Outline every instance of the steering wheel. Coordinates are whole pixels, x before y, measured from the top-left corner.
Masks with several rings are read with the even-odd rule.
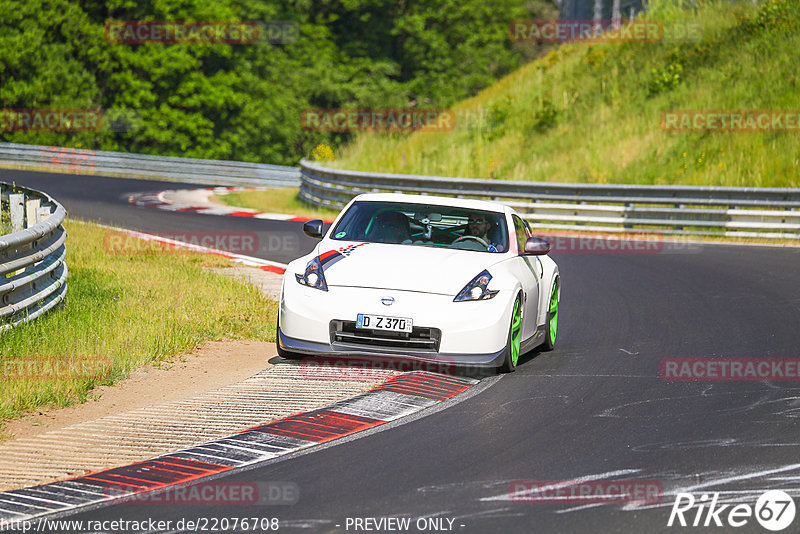
[[[473,240],[488,248],[489,244],[482,238],[475,236],[470,235],[466,235],[460,237],[451,243],[453,245],[459,242],[469,240]]]

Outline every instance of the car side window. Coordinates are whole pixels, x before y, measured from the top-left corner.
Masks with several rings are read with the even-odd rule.
[[[513,219],[515,228],[515,232],[518,246],[518,252],[520,253],[524,252],[525,248],[525,244],[527,240],[530,235],[530,231],[527,229],[527,225],[525,223],[521,218],[516,215],[513,215]]]

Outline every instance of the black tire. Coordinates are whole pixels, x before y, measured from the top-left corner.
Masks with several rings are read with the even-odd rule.
[[[302,359],[304,355],[286,350],[281,347],[279,339],[276,339],[276,344],[277,352],[279,356],[285,359],[292,360],[298,360]],[[279,322],[276,326],[276,338],[280,329]]]
[[[289,360],[301,360],[305,355],[288,351],[281,348],[278,343],[277,348],[278,355],[283,358]]]

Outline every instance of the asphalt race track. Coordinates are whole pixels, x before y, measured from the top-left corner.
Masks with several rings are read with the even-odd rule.
[[[218,482],[293,482],[299,489],[299,502],[290,506],[147,506],[124,503],[76,513],[67,519],[142,519],[169,520],[234,517],[278,518],[283,532],[356,532],[356,518],[410,517],[410,532],[417,532],[417,520],[434,519],[424,531],[487,532],[767,532],[752,516],[741,528],[666,527],[677,491],[718,496],[719,502],[754,503],[765,490],[784,489],[800,504],[800,381],[667,381],[660,377],[661,359],[690,357],[800,358],[800,248],[698,245],[648,253],[588,252],[554,253],[563,283],[557,350],[525,358],[516,373],[486,380],[488,387],[403,424],[384,427],[301,454],[294,454],[218,478]],[[297,256],[313,243],[300,236],[302,224],[165,212],[126,205],[125,193],[172,188],[175,184],[69,175],[2,171],[3,178],[44,190],[63,203],[73,216],[155,233],[168,229],[284,232],[298,235]],[[511,499],[515,481],[575,481],[650,481],[663,487],[664,497],[652,504],[604,503],[580,501],[538,502]],[[293,255],[285,250],[256,254],[267,259],[286,261]],[[697,507],[686,513],[687,521],[694,521]],[[786,532],[798,532],[799,517]]]

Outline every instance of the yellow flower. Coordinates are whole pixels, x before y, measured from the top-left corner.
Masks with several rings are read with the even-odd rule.
[[[335,159],[335,156],[332,148],[325,144],[318,144],[314,149],[311,154],[311,156],[314,161],[326,162]]]

